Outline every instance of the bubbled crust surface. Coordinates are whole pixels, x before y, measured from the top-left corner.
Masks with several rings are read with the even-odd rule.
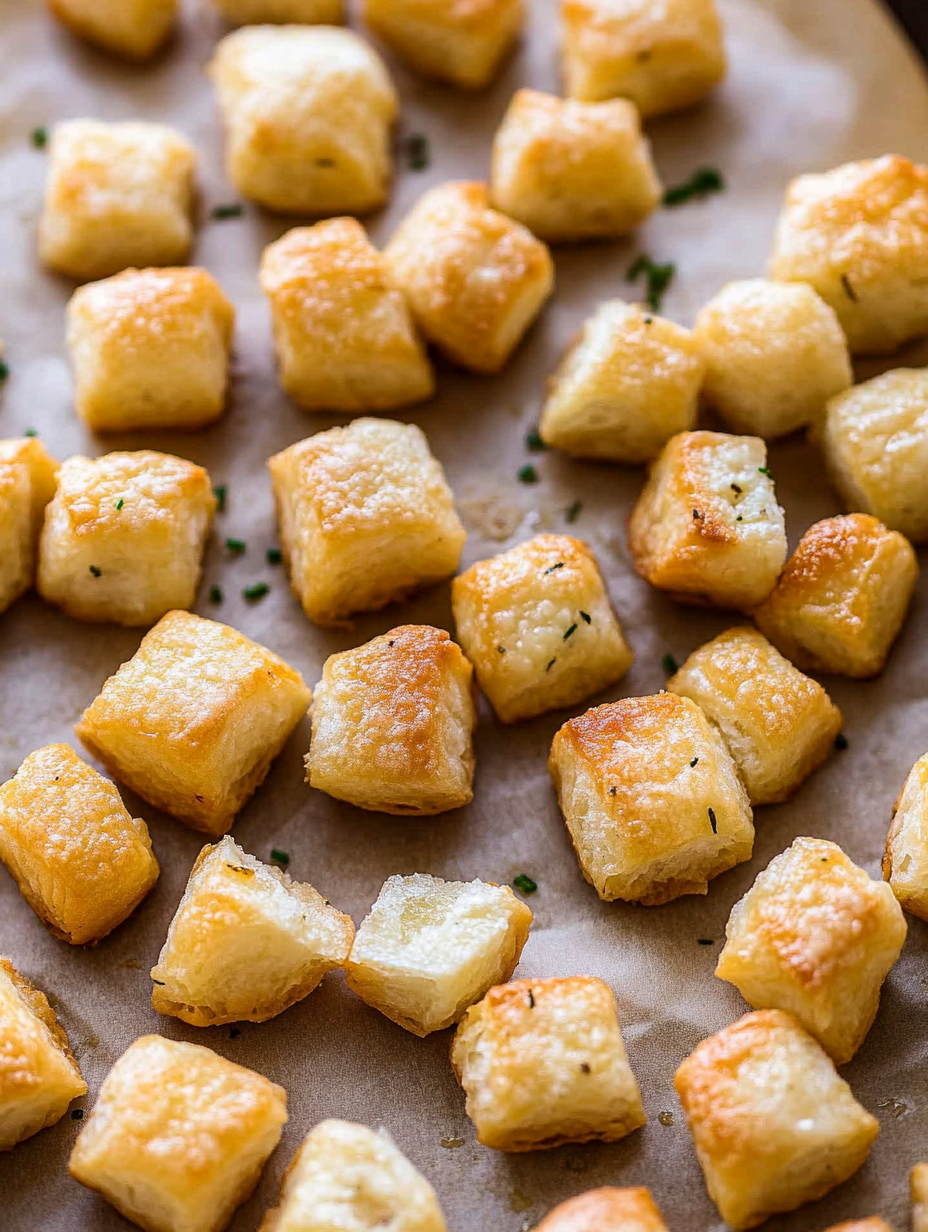
[[[51,269],[81,280],[106,277],[131,266],[179,265],[186,259],[192,240],[191,216],[195,151],[181,135],[167,126],[137,121],[110,123],[77,118],[54,126],[50,144],[50,165],[38,237],[40,258]]]
[[[725,632],[694,652],[667,684],[667,690],[693,700],[722,733],[748,791],[753,806],[786,800],[807,776],[831,755],[843,718],[821,685],[798,670],[753,628],[738,628]]]
[[[808,285],[754,279],[727,284],[697,315],[694,330],[696,342],[707,364],[702,394],[734,432],[755,433],[770,441],[824,418],[826,401],[851,386],[853,378],[846,338],[834,310]]]
[[[910,1187],[912,1206],[912,1232],[928,1232],[928,1163],[921,1163],[914,1166],[910,1174]]]
[[[928,921],[928,753],[914,764],[894,805],[892,821],[886,842],[882,863],[882,872],[897,900],[906,912]]]
[[[667,1232],[666,1225],[648,1189],[644,1187],[617,1188],[603,1187],[573,1197],[552,1210],[536,1228],[534,1232]]]
[[[592,709],[566,723],[554,737],[548,764],[583,874],[604,900],[623,899],[657,906],[685,894],[706,893],[709,879],[751,857],[754,832],[748,797],[721,736],[693,701],[664,692],[654,696],[629,698]]]
[[[628,540],[636,571],[649,582],[686,602],[747,610],[763,601],[774,587],[787,555],[783,510],[778,506],[772,479],[760,470],[766,466],[766,448],[761,438],[700,431],[681,433],[671,439],[652,467],[648,481],[629,519]]]
[[[390,285],[384,258],[370,243],[362,226],[354,218],[337,218],[310,227],[293,229],[263,251],[259,283],[270,300],[282,385],[303,409],[353,411],[384,410],[421,401],[434,393],[433,373],[402,293]]]
[[[808,282],[835,310],[854,353],[889,354],[908,340],[928,332],[928,168],[894,154],[878,158],[848,163],[824,173],[799,176],[790,183],[777,227],[769,267],[770,277],[782,281]]]
[[[545,442],[573,456],[637,463],[655,458],[672,436],[695,426],[699,391],[705,367],[692,332],[636,305],[613,300],[600,305],[551,378],[539,429]]]
[[[92,1113],[83,1126],[70,1158],[69,1171],[76,1180],[104,1195],[125,1216],[151,1232],[221,1232],[235,1208],[250,1194],[268,1157],[277,1144],[287,1119],[285,1090],[255,1072],[225,1060],[208,1048],[149,1035],[137,1040],[114,1064],[103,1084]]]
[[[159,869],[145,820],[130,817],[115,786],[82,761],[67,745],[49,745],[28,756],[14,777],[0,787],[0,855],[27,902],[55,935],[75,945],[100,941],[135,909],[158,879]]]
[[[418,427],[365,417],[298,442],[269,460],[284,554],[294,590],[311,620],[322,625],[342,624],[355,612],[377,609],[451,575],[457,567],[466,537],[442,468],[429,451],[427,439]]]
[[[57,19],[79,36],[109,52],[130,60],[145,60],[154,54],[165,41],[174,23],[178,9],[178,0],[48,0],[49,8]]]
[[[526,226],[538,237],[551,242],[622,236],[641,224],[660,202],[661,187],[635,105],[619,98],[595,104],[566,99],[524,88],[515,95],[494,140],[491,180],[492,205]]]
[[[471,801],[474,766],[472,735],[476,725],[472,666],[446,632],[427,626],[404,625],[359,647],[328,657],[312,706],[312,742],[306,758],[307,781],[313,786],[365,809],[403,815],[429,815],[460,807]]]
[[[266,23],[340,24],[344,17],[344,0],[214,0],[226,20],[234,25],[248,25]]]
[[[486,184],[452,181],[424,193],[402,223],[384,251],[390,276],[406,295],[420,328],[450,359],[477,372],[492,373],[500,370],[554,288],[553,264],[547,248],[520,224],[489,208]]]
[[[614,613],[595,556],[583,542],[566,535],[540,535],[492,559],[476,563],[452,583],[452,603],[458,637],[477,674],[478,681],[502,722],[514,722],[552,709],[571,706],[618,681],[634,660]]]
[[[872,879],[833,842],[800,837],[758,876],[749,892],[734,906],[726,931],[727,938],[715,975],[735,985],[753,1008],[788,1010],[819,1041],[837,1065],[847,1063],[859,1048],[878,1010],[881,985],[898,957],[906,935],[906,923],[888,885]]]
[[[819,1199],[861,1167],[879,1130],[878,1122],[858,1103],[824,1051],[792,1016],[773,1009],[749,1014],[700,1044],[676,1071],[675,1083],[710,1194],[724,1219],[736,1230],[754,1228],[772,1214],[790,1211],[807,1202]]]
[[[797,667],[864,678],[880,673],[905,618],[918,573],[917,559],[910,543],[901,534],[890,531],[875,518],[861,513],[826,519],[814,524],[802,537],[769,597],[753,614],[758,627]]]
[[[36,438],[0,439],[0,612],[4,611],[34,583],[37,549],[45,507],[54,494],[58,466]]]
[[[17,1143],[59,1120],[71,1100],[87,1093],[87,1086],[69,1046],[67,1037],[45,995],[18,972],[8,960],[0,958],[0,1151],[11,1149]]]
[[[223,624],[175,610],[167,615],[144,637],[136,654],[109,678],[74,729],[83,743],[113,774],[143,798],[193,828],[218,837],[229,829],[237,812],[263,780],[270,765],[307,709],[312,696],[299,673],[270,651]]]
[[[481,1144],[510,1152],[540,1149],[572,1142],[618,1140],[646,1123],[637,1083],[628,1063],[612,991],[602,981],[592,977],[575,977],[517,981],[491,989],[480,1003],[470,1008],[458,1028],[451,1047],[451,1062],[466,1094],[466,1107]]]

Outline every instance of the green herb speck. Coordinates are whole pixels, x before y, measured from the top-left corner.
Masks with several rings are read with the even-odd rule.
[[[430,146],[429,141],[425,134],[417,133],[411,135],[406,142],[409,169],[415,171],[422,171],[428,168],[431,161]]]
[[[238,203],[216,205],[210,212],[211,219],[216,220],[224,220],[241,217],[244,212],[244,208],[242,204]]]
[[[257,601],[263,598],[269,593],[270,587],[266,582],[259,582],[244,588],[242,592],[243,598],[249,601]]]
[[[544,451],[547,447],[537,428],[531,430],[526,434],[525,441],[526,448],[532,452],[539,452]]]
[[[245,552],[247,546],[245,542],[239,539],[231,538],[225,539],[225,546],[227,550],[237,555]]]
[[[843,751],[849,748],[849,741],[842,731],[835,737],[834,746],[837,751]]]
[[[47,148],[49,136],[47,127],[40,126],[33,129],[30,135],[31,144],[36,149],[43,149]]]
[[[530,877],[524,873],[520,873],[512,880],[513,887],[523,894],[530,894],[536,892],[538,888],[537,883]]]
[[[576,523],[582,509],[582,504],[579,500],[573,502],[565,511],[564,516],[566,521],[570,524]]]
[[[578,627],[577,623],[575,622],[566,630],[563,636],[564,641],[568,640],[576,631]]]
[[[217,585],[211,585],[209,592],[209,601],[216,605],[223,603],[224,595],[222,589]]]
[[[655,312],[660,310],[662,299],[673,279],[676,272],[676,265],[672,263],[655,263],[646,254],[641,254],[628,269],[626,275],[627,280],[633,283],[637,282],[641,275],[645,275],[647,301]]]
[[[0,358],[0,383],[8,379],[10,374],[10,369],[7,363]]]
[[[289,854],[281,849],[273,848],[270,853],[272,861],[284,865],[289,864],[290,860]]]
[[[39,433],[37,429],[31,427],[26,429],[25,428],[23,435],[28,438],[35,438],[39,436]]]
[[[227,494],[228,490],[227,485],[224,484],[220,485],[216,485],[213,490],[214,496],[216,500],[216,508],[218,513],[224,513],[226,509]]]
[[[560,561],[548,568],[543,571],[543,576],[550,574],[565,567],[564,562]]]
[[[699,759],[697,755],[689,762],[690,768],[694,768],[698,763]]]
[[[592,623],[592,618],[587,612],[580,610],[579,614],[582,620],[588,625]]]
[[[766,476],[767,477],[772,478],[772,470],[768,467],[764,466],[758,468],[758,472]]]
[[[539,478],[536,468],[531,464],[526,464],[519,468],[517,474],[517,478],[519,482],[527,484],[533,484],[538,482]]]
[[[121,511],[125,503],[123,498],[119,498],[116,503],[115,507],[117,511]]]
[[[99,578],[102,574],[102,570],[98,566],[94,565],[90,565],[89,568],[90,573],[96,578]]]
[[[689,180],[667,189],[663,197],[663,204],[667,207],[673,207],[693,199],[702,198],[712,193],[723,191],[725,187],[725,182],[723,176],[716,168],[703,167],[696,170]]]
[[[271,565],[279,565],[282,561],[282,553],[281,549],[272,547],[267,549],[266,555],[267,563]]]
[[[667,675],[674,675],[678,670],[678,665],[672,654],[666,653],[662,656],[661,663],[662,668]]]

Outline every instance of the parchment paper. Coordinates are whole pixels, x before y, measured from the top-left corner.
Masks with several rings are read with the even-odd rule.
[[[255,1228],[301,1138],[313,1124],[330,1115],[384,1126],[436,1187],[453,1232],[519,1232],[569,1195],[603,1183],[649,1185],[674,1230],[718,1228],[671,1084],[674,1069],[698,1041],[745,1012],[738,992],[712,975],[730,908],[762,868],[798,834],[832,839],[875,874],[894,798],[912,762],[928,749],[928,651],[924,644],[927,584],[922,583],[886,673],[872,683],[827,680],[850,742],[784,806],[757,809],[755,858],[711,883],[710,894],[651,909],[602,904],[581,877],[544,766],[551,736],[568,713],[501,730],[482,704],[474,804],[463,811],[418,821],[356,811],[304,786],[301,761],[310,728],[302,724],[232,832],[246,850],[268,860],[273,846],[290,852],[290,869],[360,921],[387,875],[414,872],[508,882],[521,871],[537,879],[536,922],[519,971],[528,975],[596,974],[615,989],[650,1124],[622,1142],[509,1157],[477,1146],[448,1058],[449,1032],[418,1040],[348,994],[338,974],[306,1000],[266,1025],[198,1030],[151,1011],[149,974],[202,839],[125,792],[127,806],[149,822],[163,875],[137,913],[96,949],[74,949],[51,937],[0,871],[0,950],[52,997],[90,1086],[87,1109],[115,1057],[147,1031],[203,1043],[286,1086],[291,1120],[254,1196],[232,1221],[236,1232]],[[222,27],[204,0],[186,6],[181,37],[151,68],[126,68],[76,43],[47,20],[40,0],[0,0],[0,329],[12,375],[0,395],[0,437],[35,426],[56,456],[151,446],[194,458],[230,491],[208,555],[198,611],[227,621],[283,655],[315,685],[325,657],[404,622],[431,622],[452,630],[447,585],[334,633],[315,629],[302,615],[280,570],[265,565],[265,549],[277,543],[265,458],[338,419],[298,412],[276,388],[266,307],[255,284],[260,250],[292,224],[248,207],[244,219],[209,223],[208,207],[237,200],[221,172],[221,142],[213,97],[201,70]],[[503,376],[489,381],[442,368],[437,400],[411,413],[445,466],[470,532],[465,565],[543,528],[571,530],[592,542],[638,659],[622,686],[594,700],[659,690],[665,651],[681,659],[734,618],[679,607],[638,580],[629,566],[623,524],[642,482],[642,472],[526,454],[524,436],[537,420],[546,377],[585,316],[603,297],[635,295],[623,274],[638,250],[679,265],[664,311],[685,324],[725,280],[761,273],[784,185],[793,174],[891,150],[928,160],[928,86],[912,54],[876,0],[722,0],[731,56],[731,77],[713,101],[692,113],[648,125],[660,171],[671,185],[706,163],[720,167],[730,185],[725,195],[657,214],[633,242],[557,250],[558,296]],[[165,120],[189,134],[201,152],[204,216],[194,257],[218,276],[239,312],[232,405],[219,425],[201,434],[92,438],[74,416],[62,329],[69,284],[42,272],[33,253],[46,156],[30,147],[30,129],[80,115]],[[912,918],[905,951],[886,983],[878,1021],[845,1075],[882,1127],[869,1163],[831,1198],[766,1227],[806,1230],[874,1212],[907,1227],[907,1169],[928,1155],[928,931]],[[78,624],[29,596],[0,618],[0,772],[5,778],[37,746],[73,738],[72,725],[108,675],[136,649],[141,632]],[[489,92],[475,97],[423,83],[394,65],[404,102],[403,134],[426,133],[434,158],[423,174],[401,169],[390,208],[371,222],[374,240],[382,243],[421,191],[447,178],[486,175],[491,136],[516,86],[557,89],[555,4],[536,0],[528,43]],[[79,1126],[69,1117],[0,1158],[0,1227],[11,1232],[112,1232],[129,1227],[107,1204],[68,1178],[65,1164]],[[840,509],[811,447],[798,437],[772,448],[771,461],[792,544],[813,521]],[[271,595],[253,607],[239,597],[243,585],[270,581]],[[219,545],[227,535],[248,541],[244,557],[226,560]],[[515,473],[528,460],[540,471],[538,486],[520,486]],[[205,599],[212,582],[227,594],[219,613]],[[562,513],[577,498],[584,509],[571,529]],[[883,367],[926,360],[917,350]]]

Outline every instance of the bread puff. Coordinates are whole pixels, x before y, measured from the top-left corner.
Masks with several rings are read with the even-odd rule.
[[[667,1227],[648,1189],[644,1187],[617,1188],[602,1187],[571,1198],[554,1208],[535,1228],[534,1232],[668,1232]]]
[[[910,1174],[910,1190],[912,1206],[912,1232],[928,1232],[928,1163],[921,1163],[914,1166]]]
[[[0,612],[4,611],[34,584],[40,535],[46,506],[54,494],[59,466],[36,438],[25,437],[20,439],[0,440]]]
[[[75,34],[105,51],[131,61],[143,61],[154,55],[166,41],[174,25],[178,11],[178,0],[48,0],[48,7],[55,17]]]
[[[897,900],[906,912],[928,921],[928,753],[915,762],[894,805],[891,825],[886,841],[882,863],[882,872]]]

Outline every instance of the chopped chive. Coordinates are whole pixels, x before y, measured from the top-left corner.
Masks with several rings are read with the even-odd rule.
[[[406,144],[409,170],[422,171],[429,167],[431,159],[429,141],[425,134],[417,133],[409,137]]]
[[[663,296],[669,287],[676,272],[676,265],[672,263],[659,264],[654,262],[645,254],[641,254],[627,270],[626,279],[634,284],[644,273],[646,281],[646,297],[649,304],[655,312],[659,311]]]
[[[267,563],[271,565],[279,565],[282,561],[282,553],[281,549],[272,547],[267,549],[266,554]]]
[[[840,731],[836,737],[835,736],[834,746],[836,750],[841,751],[845,750],[849,748],[849,742],[846,736]]]
[[[525,441],[526,448],[530,451],[535,452],[544,451],[547,447],[538,430],[533,428],[526,434]]]
[[[72,1110],[71,1115],[72,1121],[81,1121],[84,1117],[84,1110],[79,1108]]]
[[[0,383],[8,379],[10,374],[10,369],[8,365],[4,360],[0,359]]]
[[[227,538],[225,541],[225,545],[226,549],[235,554],[241,554],[245,552],[247,546],[245,542],[241,540],[233,538]]]
[[[505,646],[501,645],[497,645],[497,652],[501,654],[505,654],[506,650]]]
[[[538,482],[539,477],[536,468],[530,464],[526,464],[519,468],[517,474],[517,478],[519,482],[527,484],[533,484]]]
[[[851,283],[847,274],[842,274],[840,280],[845,293],[848,299],[854,303],[858,303],[859,300],[855,290]]]
[[[244,212],[244,208],[242,204],[238,203],[216,205],[210,212],[210,217],[214,220],[224,220],[241,217]]]
[[[592,618],[587,612],[580,610],[579,614],[582,620],[588,625],[592,623]]]
[[[89,568],[90,573],[96,578],[99,578],[102,574],[102,570],[98,566],[94,565],[90,565]]]
[[[223,602],[224,597],[222,589],[217,585],[211,585],[209,592],[209,601],[212,603],[217,605]]]
[[[116,503],[115,507],[117,511],[121,511],[125,503],[123,498],[119,498]]]
[[[710,946],[714,944],[714,939],[698,938],[698,944],[704,946]]]
[[[689,764],[690,768],[694,768],[698,763],[699,759],[698,755],[691,760]]]
[[[696,170],[689,180],[666,190],[663,197],[663,204],[667,207],[673,207],[696,198],[702,198],[712,193],[723,191],[725,187],[725,182],[723,176],[717,169],[709,167],[703,167]]]
[[[39,436],[39,433],[37,429],[31,427],[26,429],[25,428],[23,435],[28,438],[35,438]]]
[[[703,516],[700,510],[695,507],[692,511],[692,516],[694,520],[702,520]]]
[[[733,491],[737,494],[741,494],[743,490],[739,485],[735,483],[731,483],[730,486]]]
[[[152,982],[157,985],[160,986],[165,986],[165,982],[155,979],[152,976]]]
[[[46,149],[48,142],[48,129],[44,126],[40,126],[33,129],[30,135],[31,145],[37,149]]]
[[[675,674],[678,670],[678,665],[672,654],[666,653],[662,657],[661,662],[662,668],[666,674],[671,675]]]
[[[543,570],[543,576],[550,574],[556,571],[565,567],[565,563],[562,561],[560,561],[555,564],[547,569]]]
[[[530,877],[524,873],[520,873],[514,878],[512,883],[514,888],[525,894],[530,894],[536,892],[538,888],[537,883]]]
[[[578,500],[572,503],[565,511],[564,516],[566,521],[571,524],[576,522],[582,509],[582,503]]]
[[[284,865],[288,865],[290,861],[290,857],[288,853],[280,849],[274,848],[270,852],[272,861]]]
[[[564,641],[568,640],[576,631],[578,627],[577,623],[575,622],[567,629],[563,636]]]
[[[528,1003],[527,1001],[528,1008],[534,1009],[536,1004],[532,989],[529,989],[528,994]]]
[[[548,663],[546,667],[546,674],[552,668],[556,661],[556,657],[551,659]]]
[[[717,825],[717,819],[713,808],[709,806],[708,811],[709,819],[713,834],[718,834]]]
[[[764,466],[758,468],[758,472],[766,476],[772,478],[772,470],[768,467]]]
[[[222,513],[226,512],[227,491],[228,491],[227,485],[221,484],[214,487],[213,491],[216,502],[216,506],[217,512]]]
[[[319,157],[314,160],[314,165],[321,168],[331,168],[336,166],[336,160],[330,157]]]
[[[257,601],[263,598],[269,593],[270,587],[266,582],[259,582],[244,588],[242,592],[243,598],[249,601]]]

